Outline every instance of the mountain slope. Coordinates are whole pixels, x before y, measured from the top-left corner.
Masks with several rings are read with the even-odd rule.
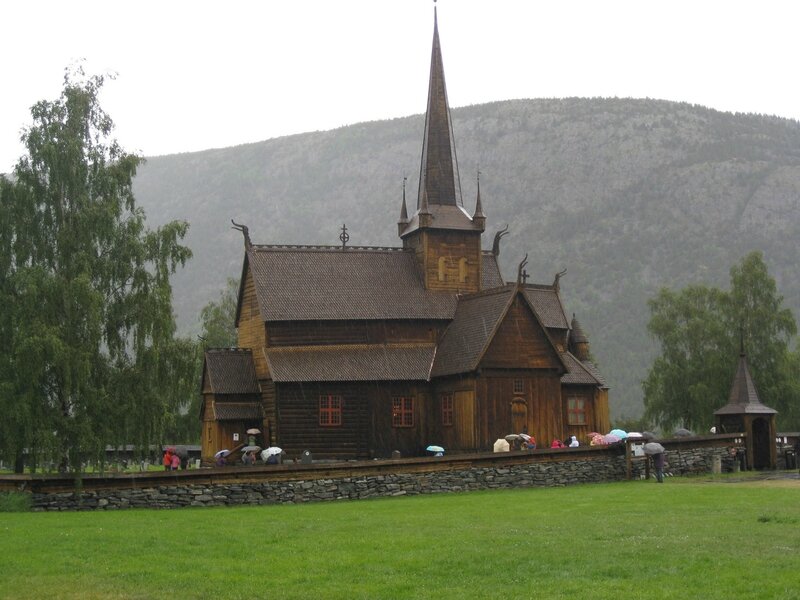
[[[506,278],[512,278],[523,255],[529,254],[528,270],[536,282],[549,283],[556,272],[568,268],[561,287],[568,310],[577,314],[592,344],[592,350],[610,384],[612,416],[633,416],[641,413],[641,381],[656,351],[646,333],[647,301],[661,286],[678,287],[694,281],[726,287],[729,267],[752,249],[762,250],[788,306],[798,313],[800,296],[800,123],[772,117],[723,113],[696,106],[661,101],[620,99],[513,100],[453,110],[454,125],[465,207],[474,210],[477,169],[481,170],[481,200],[488,217],[484,248],[490,247],[493,232],[509,222],[511,235],[503,239],[501,262]],[[403,176],[408,176],[407,195],[410,207],[415,204],[423,125],[422,115],[274,139],[259,143],[196,153],[150,158],[136,178],[136,195],[153,225],[178,217],[192,223],[188,241],[196,257],[174,280],[176,308],[183,331],[195,331],[200,308],[223,288],[227,277],[239,277],[242,257],[242,235],[230,229],[230,218],[248,225],[254,243],[337,244],[342,223],[347,223],[351,245],[399,245],[395,227],[399,215]]]

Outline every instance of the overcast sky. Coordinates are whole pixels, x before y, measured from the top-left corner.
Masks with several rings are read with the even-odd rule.
[[[358,122],[404,116],[424,112],[433,21],[432,0],[292,0],[270,1],[141,0],[132,3],[109,0],[12,0],[1,5],[0,60],[3,84],[0,93],[0,172],[9,171],[23,151],[18,141],[21,129],[30,123],[29,107],[39,99],[54,99],[59,95],[65,67],[83,57],[88,73],[117,72],[117,79],[106,84],[100,103],[116,122],[116,136],[125,149],[149,156],[228,146],[308,131],[329,129]],[[516,98],[565,97],[646,97],[690,102],[726,111],[765,113],[800,120],[800,80],[798,76],[800,5],[797,1],[615,0],[438,0],[439,24],[450,103],[453,107]]]

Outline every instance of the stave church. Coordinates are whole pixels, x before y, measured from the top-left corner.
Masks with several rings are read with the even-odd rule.
[[[218,450],[240,447],[248,429],[260,429],[259,444],[280,447],[290,456],[309,450],[314,458],[346,460],[424,455],[428,445],[443,446],[448,454],[492,451],[494,441],[511,433],[528,433],[542,448],[554,440],[609,430],[608,387],[592,361],[588,341],[575,317],[569,320],[561,298],[560,273],[551,284],[528,284],[522,261],[514,280],[505,282],[497,262],[505,229],[497,232],[487,250],[482,249],[487,220],[478,185],[473,211],[466,210],[460,192],[452,123],[447,97],[435,8],[428,97],[416,203],[408,206],[404,189],[397,225],[397,247],[349,247],[345,227],[338,246],[259,245],[251,242],[248,228],[241,226],[245,245],[236,316],[238,347],[206,350],[201,385],[202,457],[209,464]]]

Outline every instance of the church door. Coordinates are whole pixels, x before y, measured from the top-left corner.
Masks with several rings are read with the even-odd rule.
[[[454,395],[454,424],[456,427],[457,444],[460,450],[476,450],[475,414],[476,410],[475,395],[473,391],[457,391]]]
[[[511,403],[511,431],[508,433],[527,433],[527,425],[528,421],[527,416],[527,402],[521,398],[515,398]]]

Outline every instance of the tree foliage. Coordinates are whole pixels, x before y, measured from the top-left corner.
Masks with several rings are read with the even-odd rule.
[[[752,252],[730,270],[731,287],[728,292],[705,286],[689,286],[678,292],[663,289],[649,303],[651,315],[647,330],[660,343],[661,350],[643,383],[646,417],[666,428],[681,425],[690,429],[706,430],[712,424],[714,411],[726,404],[736,367],[741,344],[747,352],[749,365],[762,402],[778,411],[781,427],[797,427],[800,378],[797,353],[791,351],[790,344],[797,331],[792,311],[782,307],[783,300],[760,252]]]
[[[169,276],[190,258],[191,251],[181,243],[189,224],[177,220],[152,231],[146,227],[144,211],[137,206],[131,187],[141,157],[125,152],[111,136],[113,122],[100,106],[98,96],[105,79],[101,76],[86,77],[80,68],[67,71],[61,96],[54,101],[40,101],[31,108],[33,123],[22,135],[28,153],[16,165],[12,181],[2,181],[0,245],[0,297],[4,306],[0,335],[2,341],[0,403],[5,419],[1,452],[17,456],[25,447],[37,458],[56,458],[62,467],[78,468],[85,457],[102,457],[106,443],[132,442],[144,447],[161,439],[165,425],[182,401],[179,385],[187,371],[184,342],[176,340]]]
[[[235,325],[237,303],[239,283],[235,278],[228,278],[226,289],[221,291],[217,300],[207,303],[201,311],[202,332],[201,337],[204,347],[233,347],[237,345],[237,333]]]

